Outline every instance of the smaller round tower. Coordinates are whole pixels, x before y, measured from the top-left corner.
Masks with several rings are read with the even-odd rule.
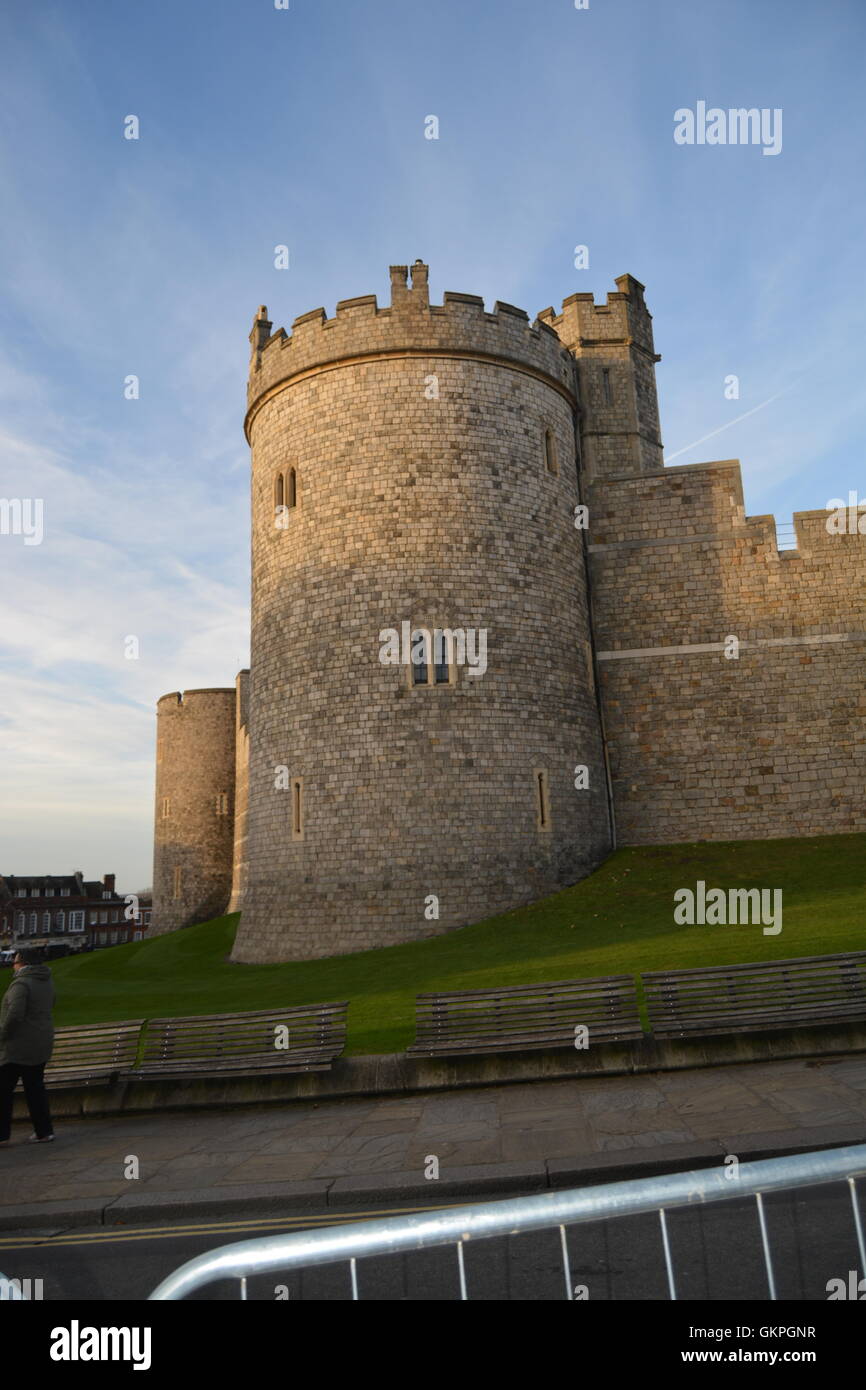
[[[236,728],[236,692],[234,688],[213,688],[170,693],[158,701],[152,934],[163,933],[225,913],[231,895],[234,835]]]

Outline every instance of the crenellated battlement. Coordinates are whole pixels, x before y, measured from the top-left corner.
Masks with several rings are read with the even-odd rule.
[[[295,318],[289,334],[282,327],[274,333],[264,305],[258,310],[250,336],[251,354],[248,399],[251,415],[257,402],[273,389],[306,373],[388,355],[457,356],[511,362],[556,382],[561,390],[571,397],[574,385],[572,358],[549,323],[531,321],[526,311],[499,300],[489,312],[481,297],[445,291],[442,306],[429,304],[428,267],[418,260],[413,266],[391,266],[391,304],[381,308],[374,294],[340,301],[331,319],[321,307]]]
[[[644,286],[631,275],[626,274],[616,278],[617,291],[608,293],[605,304],[596,303],[593,293],[575,293],[564,300],[559,314],[550,306],[538,315],[539,321],[556,332],[562,343],[577,355],[592,349],[602,349],[616,345],[637,347],[651,355],[654,361],[660,360],[653,350],[652,319],[644,300]]]
[[[841,534],[828,528],[828,509],[795,512],[792,516],[797,548],[779,550],[777,520],[773,514],[746,515],[741,464],[737,458],[673,466],[652,472],[605,476],[590,484],[593,523],[590,541],[595,548],[683,539],[693,542],[738,539],[758,548],[766,556],[779,557],[787,562],[820,557],[820,564],[838,562],[844,567],[854,552],[861,560],[866,544],[866,534],[859,533],[854,526]]]
[[[841,549],[847,546],[849,550],[858,546],[866,548],[866,523],[861,510],[845,509],[844,527],[841,531],[830,525],[831,509],[825,508],[793,513],[793,521],[798,550],[814,550],[829,543]]]

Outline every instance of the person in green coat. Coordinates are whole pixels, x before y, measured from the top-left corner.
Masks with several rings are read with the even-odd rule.
[[[30,1142],[51,1142],[54,1138],[53,1125],[44,1080],[44,1069],[52,1053],[54,1038],[52,1013],[55,995],[51,972],[37,951],[19,950],[13,964],[14,976],[0,1004],[0,1145],[10,1141],[14,1090],[20,1078],[23,1083],[25,1097],[34,1129]]]

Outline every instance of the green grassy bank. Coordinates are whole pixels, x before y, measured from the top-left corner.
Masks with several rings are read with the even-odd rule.
[[[267,966],[241,966],[228,961],[238,917],[224,917],[163,937],[54,963],[58,1024],[228,1011],[349,998],[349,1053],[399,1052],[413,1039],[413,999],[418,992],[526,983],[696,965],[768,960],[866,947],[866,834],[815,838],[630,848],[618,851],[591,877],[538,903],[424,942],[316,961]],[[782,933],[766,937],[759,926],[677,926],[673,919],[673,891],[694,885],[701,878],[710,886],[783,889]]]

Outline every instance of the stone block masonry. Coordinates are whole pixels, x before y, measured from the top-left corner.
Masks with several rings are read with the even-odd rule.
[[[866,536],[828,533],[826,511],[794,515],[798,549],[778,551],[773,517],[745,517],[739,464],[727,461],[595,482],[590,489],[593,540],[590,550],[603,709],[610,751],[619,843],[648,843],[846,833],[866,829],[866,588]]]

